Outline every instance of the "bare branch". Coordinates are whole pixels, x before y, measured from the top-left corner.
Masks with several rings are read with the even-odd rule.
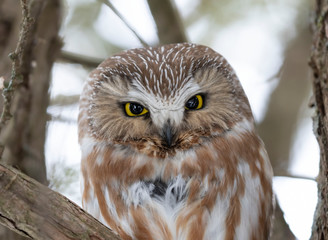
[[[15,51],[9,55],[13,63],[12,68],[12,72],[11,79],[8,85],[3,89],[2,94],[4,99],[3,108],[1,115],[0,122],[0,134],[5,124],[10,120],[12,116],[10,112],[11,105],[13,96],[16,88],[20,86],[27,86],[28,82],[28,74],[30,69],[28,53],[26,52],[31,51],[31,46],[33,43],[33,38],[36,27],[34,23],[35,19],[31,18],[27,4],[27,0],[21,0],[22,12],[23,19],[22,20],[21,30],[18,43]],[[3,144],[0,147],[0,157],[1,159],[4,148]],[[43,4],[40,4],[41,9]]]
[[[56,115],[51,115],[50,114],[49,119],[54,122],[58,122],[68,124],[77,124],[77,120],[72,118],[64,117],[66,116]]]
[[[285,177],[297,179],[309,180],[313,181],[317,181],[316,178],[306,176],[302,175],[292,174],[288,172],[281,171],[277,172],[275,170],[274,177]]]
[[[187,42],[188,40],[185,33],[185,30],[182,23],[181,18],[175,5],[174,1],[168,0],[148,0],[148,4],[154,19],[157,26],[157,30],[159,39],[161,44],[177,43],[182,42]]]
[[[82,209],[63,196],[53,191],[17,170],[7,166],[0,164],[0,223],[20,234],[31,239],[57,239],[66,240],[79,239],[120,240],[120,238]]]
[[[81,95],[68,95],[58,94],[60,95],[56,95],[52,100],[51,98],[50,106],[66,106],[76,104],[78,103],[80,96]]]
[[[109,7],[122,21],[128,28],[129,30],[133,32],[133,34],[137,37],[140,42],[144,47],[148,47],[149,46],[146,42],[131,26],[127,21],[121,14],[113,5],[109,0],[99,0],[97,1],[101,2]]]
[[[86,67],[91,68],[96,68],[104,59],[97,58],[93,58],[91,57],[78,54],[65,51],[61,51],[60,55],[58,59],[59,60],[66,62],[80,64]]]

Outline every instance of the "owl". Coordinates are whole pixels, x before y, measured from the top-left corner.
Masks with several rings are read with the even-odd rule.
[[[186,43],[128,50],[113,56],[103,62],[92,72],[81,94],[78,123],[79,141],[82,153],[81,168],[82,204],[84,209],[110,228],[124,240],[223,240],[242,239],[263,240],[269,238],[273,210],[272,169],[263,143],[254,129],[254,121],[248,100],[234,71],[229,64],[222,56],[206,46]]]

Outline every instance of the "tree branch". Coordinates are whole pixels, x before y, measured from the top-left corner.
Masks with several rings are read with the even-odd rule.
[[[137,38],[143,46],[143,47],[147,47],[149,46],[145,40],[134,30],[128,22],[114,6],[110,1],[111,0],[97,0],[108,6],[121,20],[128,28]]]
[[[304,180],[317,181],[316,178],[306,176],[302,175],[292,174],[286,171],[275,171],[274,173],[274,177],[285,177],[297,179]]]
[[[92,69],[97,67],[104,59],[97,58],[93,58],[88,56],[84,56],[82,55],[69,52],[65,51],[61,51],[60,55],[58,59],[58,60],[66,62],[80,64],[84,66]]]
[[[53,191],[17,170],[13,168],[0,164],[0,223],[20,234],[31,239],[57,239],[63,240],[82,239],[115,240],[120,240],[120,238],[82,209],[63,196],[58,193]]]
[[[80,96],[81,95],[68,95],[58,94],[60,95],[56,95],[52,100],[51,98],[50,106],[66,106],[76,104],[78,104]]]
[[[148,4],[155,22],[157,27],[158,36],[161,44],[177,43],[182,42],[187,42],[188,40],[186,36],[184,28],[179,14],[173,1],[169,0],[148,0]]]
[[[21,30],[18,43],[16,48],[14,52],[9,55],[12,60],[12,72],[11,79],[8,85],[3,89],[2,94],[4,99],[3,108],[1,115],[0,122],[0,134],[5,124],[10,120],[12,116],[10,112],[11,105],[13,96],[16,88],[20,86],[28,84],[28,76],[30,68],[29,64],[30,62],[30,53],[33,42],[34,37],[34,33],[36,29],[36,25],[34,23],[34,19],[30,15],[29,9],[26,0],[21,0],[22,14],[23,18],[22,21]],[[0,157],[1,159],[4,148],[3,144],[0,147]],[[40,9],[43,4],[40,4]]]

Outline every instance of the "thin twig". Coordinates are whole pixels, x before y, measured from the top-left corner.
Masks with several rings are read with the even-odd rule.
[[[56,116],[54,115],[50,115],[50,118],[52,122],[56,122],[61,123],[70,124],[74,125],[72,124],[77,124],[77,120],[72,118],[65,117],[60,115]]]
[[[149,45],[143,39],[131,26],[127,21],[113,5],[109,0],[99,0],[97,1],[101,2],[109,7],[121,20],[129,29],[129,30],[133,32],[133,34],[137,37],[140,42],[144,47],[148,47]]]
[[[315,178],[302,175],[293,174],[285,172],[276,172],[274,175],[274,177],[285,177],[297,179],[309,180],[317,182],[316,181],[318,180]]]
[[[93,58],[91,57],[73,53],[65,51],[61,51],[59,58],[60,61],[64,61],[66,62],[80,64],[86,67],[91,68],[96,68],[104,59],[97,58]]]
[[[75,104],[77,104],[79,100],[80,96],[79,94],[75,95],[68,95],[60,94],[51,99],[49,107],[50,106],[59,106],[63,107]]]
[[[24,80],[24,73],[26,73],[26,68],[22,54],[26,50],[26,45],[30,44],[29,37],[34,21],[30,16],[28,7],[27,0],[21,0],[22,14],[22,22],[20,34],[18,43],[16,48],[14,52],[9,55],[12,61],[12,73],[11,78],[7,86],[5,86],[2,92],[3,100],[4,98],[3,108],[0,119],[0,134],[5,124],[10,120],[12,116],[10,110],[14,93],[17,87],[21,85],[25,85]],[[1,159],[4,147],[1,143],[0,148],[0,159]]]

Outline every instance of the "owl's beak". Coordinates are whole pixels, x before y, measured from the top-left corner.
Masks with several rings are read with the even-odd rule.
[[[169,121],[164,125],[162,134],[163,138],[166,143],[168,147],[171,147],[173,142],[174,134],[172,124],[171,126],[170,121]]]

